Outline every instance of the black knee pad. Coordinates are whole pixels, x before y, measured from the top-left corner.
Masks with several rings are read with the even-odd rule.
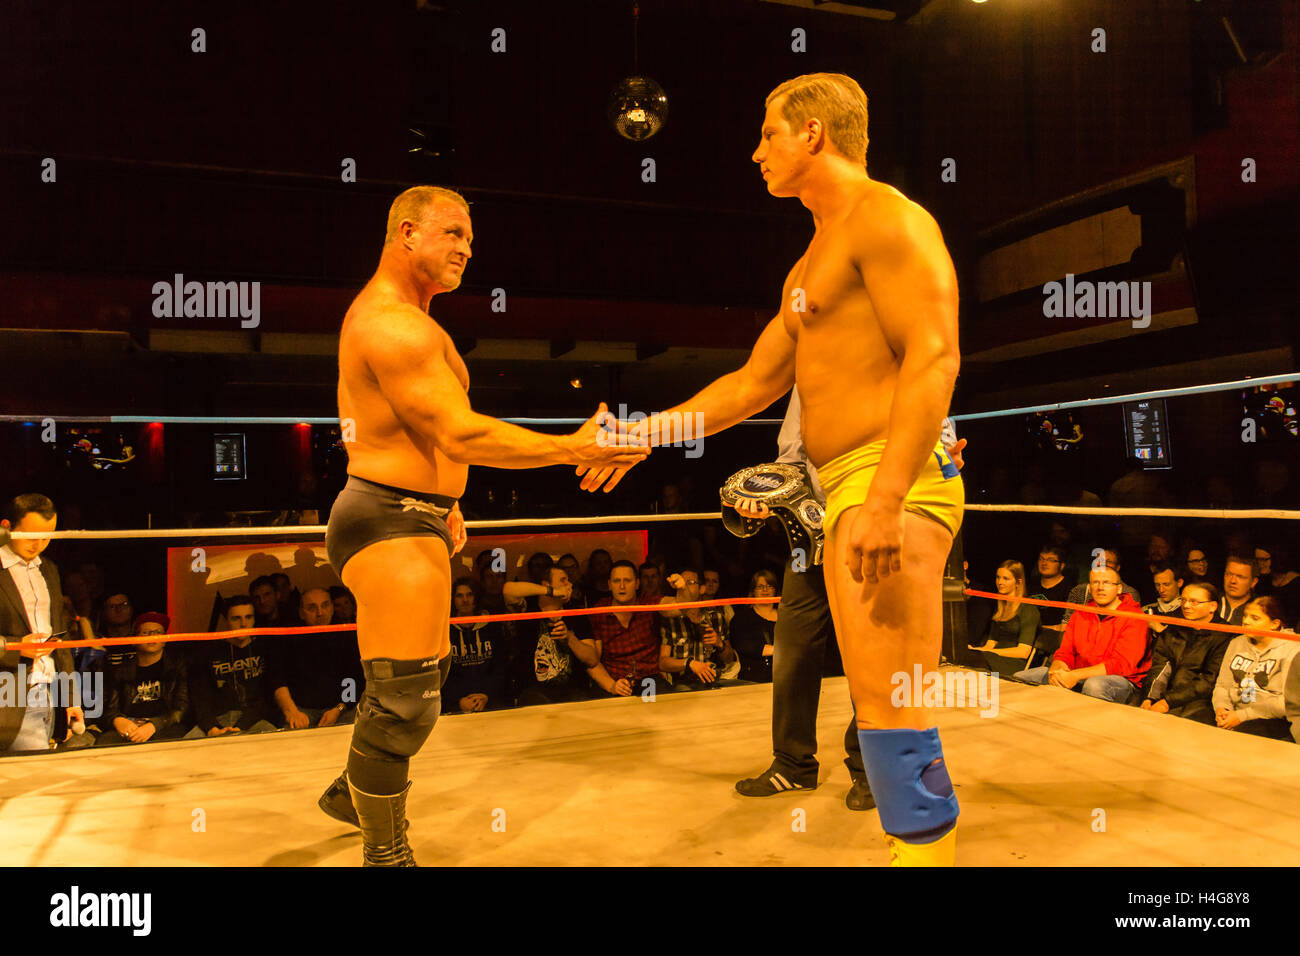
[[[354,730],[352,748],[365,757],[405,761],[418,752],[434,727],[441,709],[440,689],[451,661],[447,658],[442,668],[436,660],[397,661],[382,659],[362,662],[366,677],[366,688],[359,705]]]

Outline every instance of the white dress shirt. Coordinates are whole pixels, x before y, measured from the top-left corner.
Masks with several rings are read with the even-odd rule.
[[[0,566],[10,574],[22,599],[32,633],[51,634],[51,598],[44,576],[40,570],[41,558],[37,556],[29,562],[21,557],[6,544],[0,548]],[[32,661],[28,674],[28,685],[32,686],[42,683],[48,684],[53,680],[55,668],[51,654]]]

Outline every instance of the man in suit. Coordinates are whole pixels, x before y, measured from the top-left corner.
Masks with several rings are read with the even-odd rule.
[[[0,753],[50,750],[56,707],[65,707],[69,725],[84,720],[73,681],[74,663],[71,650],[57,648],[57,642],[67,629],[63,597],[58,570],[53,562],[39,558],[50,542],[48,538],[6,541],[0,548],[0,665]],[[10,501],[6,509],[3,523],[9,530],[24,532],[54,532],[58,518],[51,500],[40,494],[23,494]],[[8,650],[4,644],[48,642],[48,649]]]

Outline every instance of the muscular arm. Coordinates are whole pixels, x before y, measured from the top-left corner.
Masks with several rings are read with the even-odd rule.
[[[898,505],[914,484],[940,436],[941,422],[947,414],[960,363],[957,328],[958,292],[955,272],[937,224],[924,211],[901,197],[887,201],[895,205],[854,214],[854,257],[885,339],[901,362],[890,413],[888,445],[870,490],[871,497]]]
[[[761,334],[744,366],[716,380],[688,400],[652,417],[650,427],[656,428],[660,443],[673,442],[671,427],[675,416],[697,415],[701,430],[691,435],[696,438],[714,434],[741,422],[766,408],[790,391],[794,383],[795,341],[787,334],[781,316],[776,316],[770,321]]]
[[[535,432],[472,411],[465,390],[446,361],[446,335],[416,308],[398,308],[387,311],[373,323],[374,333],[365,339],[365,359],[382,393],[403,425],[435,444],[447,457],[459,463],[518,469],[558,464],[590,464],[598,459],[586,442],[569,435],[552,435]],[[627,454],[628,464],[644,456]]]

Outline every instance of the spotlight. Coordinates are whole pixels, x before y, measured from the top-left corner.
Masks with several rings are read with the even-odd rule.
[[[576,376],[568,381],[571,387],[575,389],[580,389],[583,387],[582,383],[581,378]]]

